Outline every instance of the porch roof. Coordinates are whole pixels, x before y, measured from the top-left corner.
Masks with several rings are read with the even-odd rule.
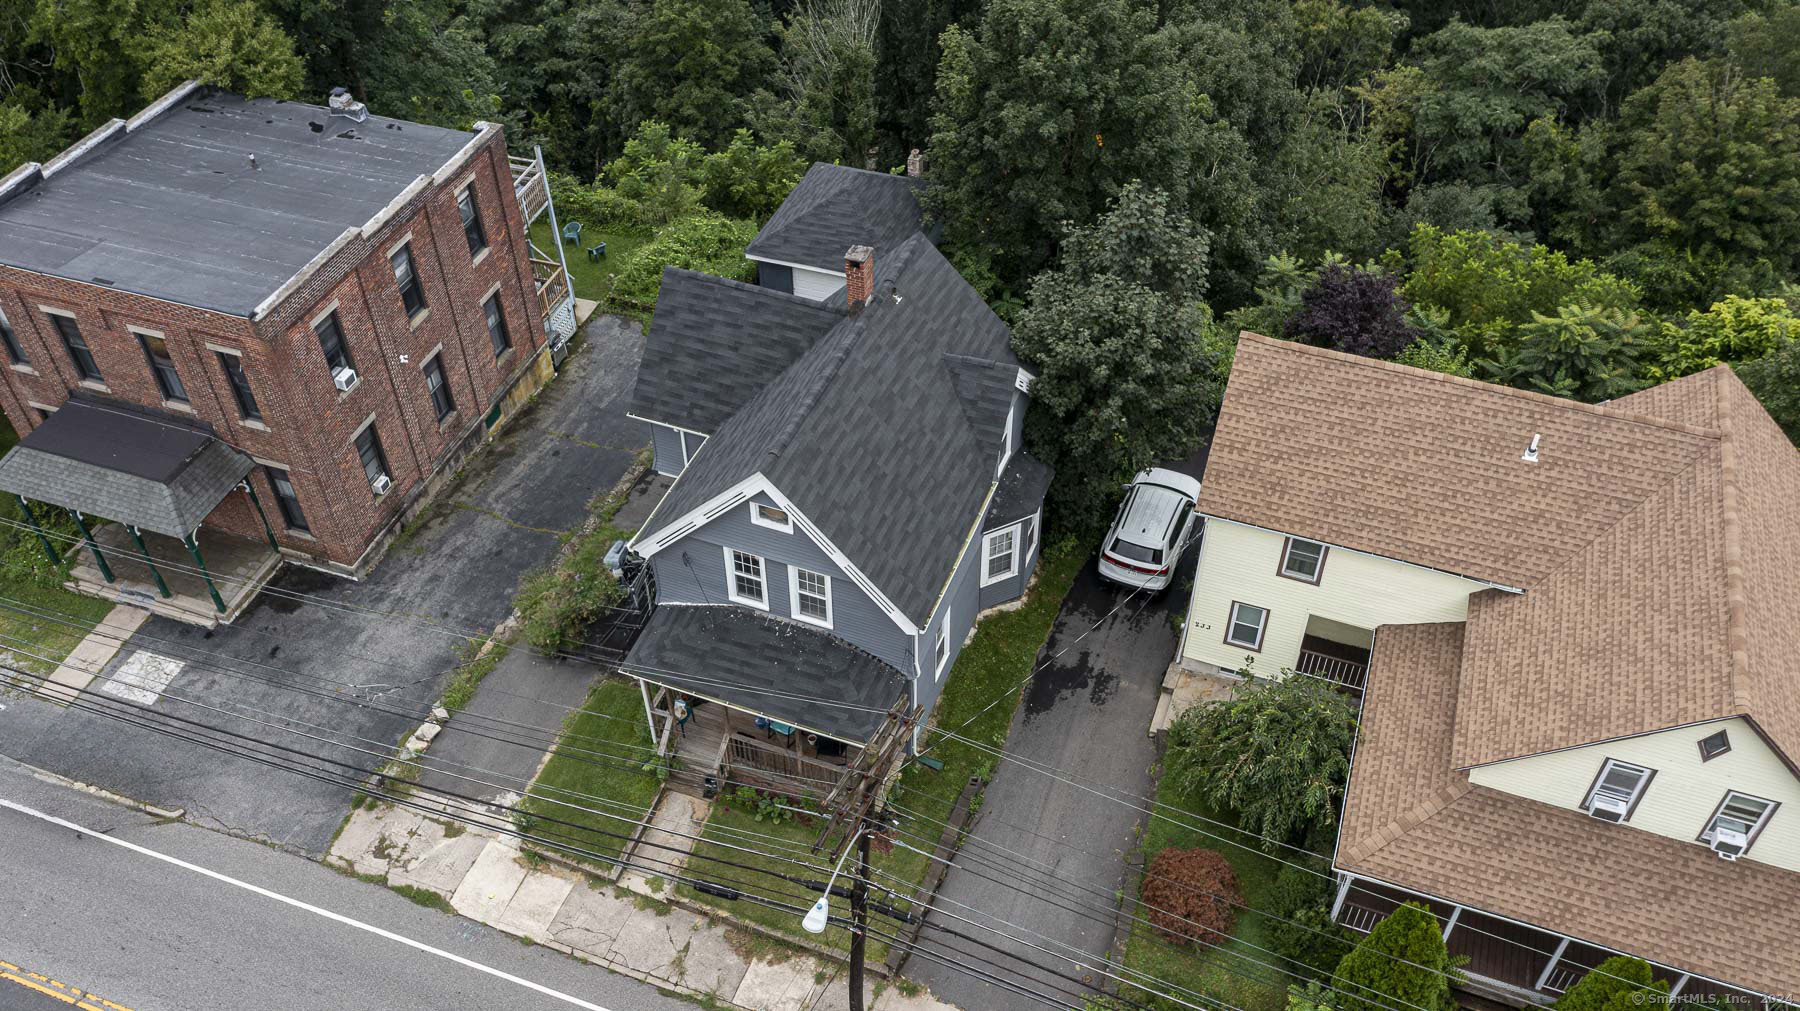
[[[255,466],[251,458],[218,440],[204,424],[141,407],[79,396],[67,402],[0,460],[0,491],[177,538],[191,534]]]
[[[644,680],[854,744],[866,743],[883,722],[889,709],[906,691],[899,670],[823,631],[735,606],[701,606],[662,604],[652,614],[627,659],[625,672]]]

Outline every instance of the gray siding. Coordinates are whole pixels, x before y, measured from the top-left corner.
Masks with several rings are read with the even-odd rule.
[[[1015,387],[1012,403],[1011,447],[1013,452],[1019,452],[1023,445],[1023,429],[1024,421],[1029,405],[1029,398],[1022,392],[1018,392]]]
[[[686,461],[705,442],[705,438],[664,425],[651,423],[653,442],[653,468],[657,473],[676,477],[685,469]]]
[[[948,679],[980,608],[978,578],[979,537],[971,539],[950,577],[948,588],[918,643],[920,674],[915,684],[915,702],[924,707],[927,719]],[[935,647],[938,632],[942,627],[948,630],[948,655],[940,676],[937,669]]]
[[[764,557],[770,612],[782,617],[791,617],[790,564],[826,575],[830,580],[832,634],[897,667],[910,678],[913,670],[912,640],[797,526],[791,534],[752,523],[749,503],[740,503],[654,556],[659,600],[663,602],[731,604],[727,589],[724,548],[728,547]],[[773,504],[761,495],[750,500]]]
[[[980,608],[986,609],[1015,599],[1022,595],[1035,568],[1040,548],[1036,517],[1027,517],[1020,525],[1018,548],[1021,552],[1019,570],[1015,575],[979,588]],[[993,525],[986,533],[1011,525],[1014,520],[1008,519]]]
[[[759,286],[787,293],[793,293],[793,269],[787,266],[760,261],[756,261],[757,282]]]

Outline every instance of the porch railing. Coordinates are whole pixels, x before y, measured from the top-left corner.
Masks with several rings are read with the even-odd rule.
[[[543,164],[539,159],[509,154],[508,159],[516,194],[528,228],[546,208],[549,202],[548,184]]]
[[[1362,692],[1367,674],[1367,664],[1345,659],[1302,648],[1295,669],[1302,673],[1328,679],[1353,690]]]
[[[751,773],[760,773],[779,781],[773,784],[792,792],[824,794],[844,776],[844,767],[809,758],[784,749],[771,748],[741,733],[733,733],[725,739],[728,746],[726,762],[730,768]]]

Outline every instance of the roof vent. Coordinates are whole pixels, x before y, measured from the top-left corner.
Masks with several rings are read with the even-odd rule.
[[[1524,462],[1531,463],[1537,463],[1539,460],[1539,452],[1540,448],[1541,434],[1534,434],[1529,445],[1521,457]]]
[[[355,100],[345,87],[336,87],[331,91],[328,102],[328,107],[332,115],[343,116],[359,123],[367,120],[368,112],[365,104]]]

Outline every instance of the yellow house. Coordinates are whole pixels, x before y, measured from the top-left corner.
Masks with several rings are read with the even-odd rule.
[[[1242,335],[1197,507],[1207,520],[1180,653],[1183,665],[1225,675],[1318,676],[1361,694],[1363,713],[1333,864],[1340,882],[1333,917],[1365,931],[1401,901],[1423,902],[1440,917],[1451,952],[1466,956],[1470,990],[1518,1005],[1548,1003],[1612,953],[1640,956],[1681,996],[1779,1004],[1800,993],[1800,454],[1726,366],[1602,405],[1588,405],[1247,334]]]

